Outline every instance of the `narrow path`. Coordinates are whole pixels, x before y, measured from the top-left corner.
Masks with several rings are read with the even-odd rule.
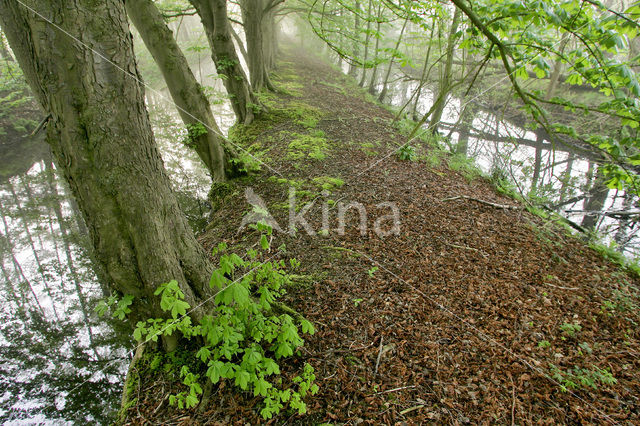
[[[297,202],[316,202],[304,216],[315,233],[308,235],[300,225],[294,236],[277,232],[274,245],[286,244],[288,256],[298,258],[309,281],[290,290],[286,301],[318,325],[318,332],[307,340],[302,357],[314,366],[321,392],[309,402],[309,417],[280,417],[278,422],[427,423],[569,423],[638,422],[640,407],[640,345],[637,279],[627,276],[561,228],[520,209],[502,209],[455,196],[466,196],[515,207],[518,202],[497,193],[491,182],[473,175],[458,159],[446,158],[425,144],[415,147],[418,161],[402,161],[392,152],[406,140],[391,123],[392,114],[370,101],[352,80],[323,62],[291,48],[285,54],[274,79],[289,95],[262,97],[271,110],[266,119],[235,134],[265,164],[255,177],[239,182],[221,204],[202,242],[209,249],[222,239],[237,245],[254,238],[250,230],[237,230],[249,206],[243,196],[248,186],[266,202],[277,222],[286,229],[289,185],[295,186]],[[209,410],[197,418],[203,420],[261,422],[250,394],[240,399],[225,387]],[[338,203],[360,203],[368,213],[367,230],[361,235],[355,209],[349,210],[344,236],[337,232]],[[381,216],[390,214],[392,209],[379,203],[393,203],[400,211],[400,233],[382,238],[373,225]],[[321,231],[323,202],[328,204],[331,229],[326,236]],[[617,383],[607,385],[608,370]],[[330,194],[321,194],[323,184]]]

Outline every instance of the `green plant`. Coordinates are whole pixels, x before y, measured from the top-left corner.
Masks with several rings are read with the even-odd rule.
[[[574,337],[576,333],[582,330],[582,326],[577,323],[568,323],[564,322],[560,327],[560,328],[566,335],[570,337]]]
[[[617,383],[617,381],[608,369],[601,369],[597,367],[593,367],[593,369],[584,369],[577,366],[564,372],[553,364],[550,364],[551,377],[557,381],[562,391],[566,392],[570,389],[577,389],[590,387],[594,389],[598,389],[598,385],[612,385]]]
[[[133,302],[133,295],[125,295],[119,299],[116,295],[112,295],[105,299],[99,301],[94,309],[98,314],[99,316],[103,316],[108,312],[106,311],[112,310],[112,317],[124,320],[127,315],[132,312],[129,307]]]
[[[380,269],[376,266],[370,268],[367,272],[370,277],[374,277],[372,276]]]
[[[397,150],[396,154],[398,158],[399,159],[403,161],[415,161],[417,157],[416,151],[414,147],[411,145],[407,145],[403,146]]]
[[[187,131],[187,135],[183,138],[182,143],[186,146],[190,148],[195,148],[197,139],[202,136],[206,135],[208,132],[204,125],[200,123],[193,124],[186,124]]]
[[[542,341],[538,342],[538,347],[544,349],[548,348],[552,345],[551,344],[549,341],[545,340],[540,340]]]
[[[321,176],[319,177],[313,178],[313,182],[318,185],[324,190],[331,191],[335,188],[339,188],[344,185],[344,181],[339,178],[335,178],[327,176]]]
[[[356,307],[360,306],[358,305],[364,300],[361,298],[355,298],[354,300],[353,298],[354,306]]]
[[[253,249],[246,250],[247,260],[234,253],[229,253],[227,245],[221,242],[214,251],[214,255],[220,255],[219,265],[212,274],[210,286],[218,291],[215,297],[215,315],[205,315],[198,325],[193,325],[187,313],[191,307],[185,300],[177,282],[173,280],[158,287],[155,294],[161,298],[160,306],[171,318],[155,318],[137,322],[134,337],[139,341],[157,341],[160,336],[169,336],[178,331],[186,339],[200,338],[202,343],[196,354],[208,379],[214,384],[226,380],[243,390],[252,391],[254,396],[262,396],[264,404],[260,414],[266,419],[271,418],[287,405],[301,414],[307,411],[303,399],[309,394],[314,395],[318,391],[312,366],[305,364],[302,373],[293,377],[291,386],[285,389],[281,385],[282,380],[273,378],[281,374],[277,360],[291,356],[305,343],[299,333],[314,334],[314,325],[293,311],[278,304],[277,299],[282,296],[291,280],[285,269],[286,261],[260,261],[261,255],[270,249],[269,237],[272,228],[260,223],[253,226],[261,232],[259,243],[261,251]],[[195,406],[202,391],[199,381],[199,376],[183,366],[180,375],[188,391],[179,393],[169,399],[172,404],[188,408]],[[296,259],[290,259],[290,267],[297,267],[299,263]],[[276,309],[286,313],[275,314]]]

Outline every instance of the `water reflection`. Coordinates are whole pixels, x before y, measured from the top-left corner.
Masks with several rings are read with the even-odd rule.
[[[127,349],[131,344],[128,333],[118,333],[117,328],[94,315],[93,308],[98,299],[104,297],[104,290],[99,284],[87,250],[89,242],[86,230],[64,186],[47,158],[35,164],[25,173],[8,179],[0,184],[0,269],[2,274],[0,322],[0,382],[2,389],[0,400],[0,419],[3,423],[14,424],[40,422],[47,420],[79,422],[85,421],[104,422],[113,416],[127,364]]]
[[[18,135],[0,133],[0,247],[0,356],[0,424],[64,423],[111,423],[119,406],[123,383],[133,346],[129,331],[118,321],[106,321],[95,314],[94,306],[109,293],[101,284],[92,261],[87,229],[63,179],[57,174],[43,136],[27,137],[32,128]],[[195,153],[181,142],[186,133],[158,71],[139,39],[136,39],[136,54],[147,86],[146,99],[156,140],[180,203],[196,233],[203,228],[208,205],[205,200],[211,181]],[[187,17],[180,25],[180,41],[198,78],[208,94],[219,125],[225,133],[235,120],[221,83],[217,77],[208,51],[190,47],[207,44],[197,18]],[[42,117],[35,108],[34,123]]]
[[[442,146],[453,153],[462,154],[473,160],[477,166],[487,174],[497,175],[514,183],[519,192],[542,201],[569,219],[588,229],[596,229],[603,237],[605,243],[617,243],[617,249],[632,258],[640,258],[640,238],[637,234],[638,222],[630,220],[628,215],[616,216],[616,212],[638,211],[639,205],[638,197],[622,191],[608,189],[596,161],[567,146],[551,142],[544,133],[527,130],[527,118],[521,113],[505,113],[505,105],[511,105],[513,99],[509,96],[503,99],[493,91],[475,88],[476,95],[470,95],[463,99],[451,97],[447,103],[438,129],[443,136]],[[406,73],[397,68],[391,78],[397,84],[389,84],[387,101],[395,107],[404,108],[408,116],[415,107],[416,119],[429,111],[437,95],[437,82],[427,82],[421,89],[418,99],[413,98],[419,84],[415,81],[406,81]],[[383,85],[381,81],[375,86],[377,94],[382,90]],[[341,69],[347,74],[348,66],[342,62]]]

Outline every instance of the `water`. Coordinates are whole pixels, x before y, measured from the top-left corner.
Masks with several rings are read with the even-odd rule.
[[[536,148],[520,143],[504,142],[505,138],[525,139],[536,144],[537,135],[501,117],[478,107],[479,111],[475,113],[471,127],[482,132],[483,137],[469,137],[467,154],[482,171],[489,175],[498,169],[510,180],[516,184],[517,190],[523,194],[529,194],[533,185],[533,171]],[[583,195],[592,178],[588,174],[593,172],[589,160],[562,150],[564,148],[556,143],[555,149],[542,149],[542,156],[540,177],[537,183],[537,195],[548,199],[546,204],[554,204]],[[624,240],[624,246],[620,247],[625,255],[631,258],[638,258],[640,254],[640,240],[632,224],[601,215],[596,228],[602,236],[605,243]],[[464,100],[454,97],[450,98],[446,105],[441,121],[440,133],[447,136],[448,144],[447,149],[454,149],[460,137],[457,126],[463,106],[472,100],[481,103],[485,99],[491,99],[496,96],[493,89]],[[418,82],[389,85],[388,102],[401,109],[418,87]],[[559,208],[559,213],[579,224],[585,216],[586,199],[582,198]],[[630,205],[624,205],[627,194],[623,191],[609,190],[603,211],[629,210]],[[427,84],[423,89],[417,105],[417,112],[421,116],[427,112],[432,105],[436,95]],[[501,101],[494,98],[494,104],[505,104],[513,101],[510,97]],[[402,78],[402,74],[398,73],[391,76],[391,81]],[[541,140],[547,147],[552,144],[549,140]],[[344,63],[342,69],[345,74],[348,67]],[[378,94],[382,88],[381,83],[377,87]],[[412,104],[404,111],[410,112]],[[571,161],[571,170],[566,168]],[[500,84],[509,85],[508,80]],[[635,201],[637,197],[629,197]]]
[[[121,321],[97,317],[93,307],[109,293],[98,280],[91,258],[90,244],[86,227],[65,183],[52,165],[48,148],[42,137],[25,139],[21,135],[14,140],[1,140],[0,174],[0,300],[0,416],[0,424],[46,424],[109,423],[114,420],[120,401],[123,383],[134,345],[130,332]],[[136,47],[140,67],[146,83],[147,104],[156,139],[175,190],[195,231],[201,230],[208,206],[205,200],[211,181],[196,155],[181,143],[186,133],[157,69],[137,38]],[[221,81],[216,77],[214,66],[207,51],[185,49],[195,74],[210,95],[213,111],[224,133],[233,124],[234,118]],[[189,47],[207,42],[196,17],[185,18],[180,31],[180,42]]]

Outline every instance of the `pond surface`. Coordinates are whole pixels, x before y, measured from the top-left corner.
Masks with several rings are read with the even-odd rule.
[[[0,424],[67,424],[90,423],[108,424],[114,420],[120,401],[124,379],[134,346],[129,330],[118,320],[98,317],[93,309],[109,293],[98,280],[92,259],[87,229],[64,181],[56,171],[42,137],[0,141],[3,147],[10,147],[0,157],[0,269],[0,385]],[[156,139],[179,200],[195,230],[199,229],[209,207],[205,201],[210,185],[210,180],[195,154],[181,143],[186,133],[155,66],[137,39],[136,48],[142,73],[147,84],[147,104]],[[210,96],[214,113],[225,134],[235,119],[228,103],[223,97],[223,89],[207,51],[190,50],[189,59],[197,77]],[[191,46],[207,43],[197,21],[191,18],[181,24],[180,41]]]

